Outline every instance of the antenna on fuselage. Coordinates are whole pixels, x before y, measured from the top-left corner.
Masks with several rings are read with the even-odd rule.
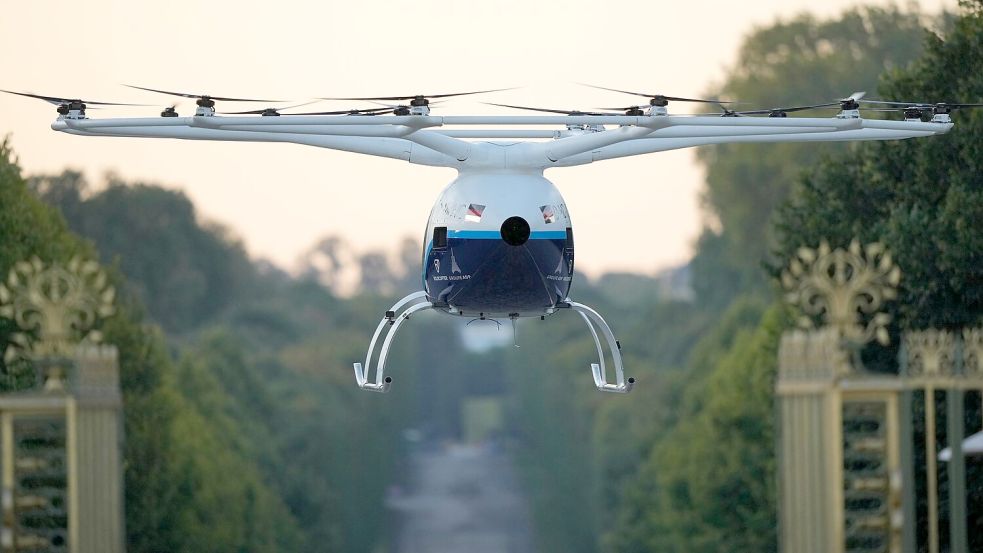
[[[515,349],[520,347],[517,342],[517,323],[518,313],[513,313],[509,315],[512,324],[513,336],[513,341]]]

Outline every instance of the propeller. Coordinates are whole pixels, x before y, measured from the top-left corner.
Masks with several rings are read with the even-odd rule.
[[[731,110],[722,104],[718,104],[719,109],[721,110],[720,117],[737,117],[742,115],[738,111]]]
[[[689,102],[715,104],[734,103],[730,101],[691,98],[665,95],[661,94],[653,94],[616,89],[587,84],[585,83],[579,83],[585,86],[597,89],[650,98],[649,102],[650,106],[663,107],[667,106],[669,101]]]
[[[402,101],[409,100],[411,106],[418,107],[430,105],[429,99],[438,98],[444,98],[489,93],[509,90],[513,90],[516,88],[502,88],[477,91],[472,91],[429,95],[425,94],[402,96],[376,97],[342,97],[320,98],[324,100],[361,101]]]
[[[146,104],[140,104],[94,101],[88,100],[48,96],[29,93],[4,90],[0,89],[0,92],[32,98],[41,100],[57,106],[57,112],[61,115],[66,115],[72,110],[84,112],[88,105],[99,106],[133,106],[146,107]]]
[[[858,108],[862,111],[869,112],[892,113],[902,112],[906,120],[911,119],[920,119],[927,113],[932,113],[933,111],[931,107],[925,108],[926,107],[910,106],[902,107],[883,108],[868,108],[864,107]]]
[[[256,99],[252,99],[225,97],[206,95],[193,94],[181,92],[166,91],[162,90],[143,87],[132,85],[123,85],[130,88],[186,98],[196,99],[196,104],[201,107],[214,107],[216,100],[221,101],[254,102],[282,102],[282,100]]]
[[[600,112],[590,112],[579,110],[566,110],[547,108],[542,108],[523,106],[492,103],[485,103],[485,105],[491,105],[501,107],[524,110],[567,115],[574,116],[594,116],[617,115],[621,114],[604,113]]]
[[[862,103],[881,105],[895,106],[893,110],[912,110],[916,109],[922,112],[930,112],[934,114],[950,114],[953,110],[966,109],[970,109],[983,107],[983,104],[975,103],[917,102],[888,101],[882,100],[861,100]],[[888,111],[892,111],[889,107]]]
[[[865,92],[856,92],[849,96],[835,101],[818,104],[760,109],[752,110],[730,111],[722,105],[720,106],[724,111],[723,116],[767,115],[770,117],[787,117],[787,113],[817,109],[827,109],[837,107],[842,110],[855,110],[860,109],[859,103],[865,94]]]
[[[859,91],[861,92],[855,92],[849,96],[828,105],[834,105],[839,104],[841,110],[856,110],[860,107],[859,103],[863,98],[867,92]],[[816,106],[819,107],[827,107],[825,106]]]
[[[70,104],[74,102],[90,105],[121,106],[148,106],[145,104],[120,103],[112,102],[105,102],[86,100],[75,98],[74,99],[58,97],[47,96],[29,93],[19,92],[0,89],[1,92],[39,99],[58,106],[63,105]]]
[[[284,115],[379,115],[389,113],[393,113],[396,109],[387,107],[381,108],[355,109],[333,111],[311,112],[283,114]]]
[[[315,103],[317,101],[312,101],[281,108],[276,108],[270,107],[252,110],[233,112],[217,112],[223,115],[252,115],[275,116],[281,115],[279,112],[283,110],[291,109]]]
[[[613,112],[621,112],[627,116],[640,116],[644,115],[644,110],[648,108],[648,106],[633,105],[635,106],[617,107],[606,107],[594,108],[596,109]],[[621,115],[621,113],[612,113],[612,115]]]
[[[745,110],[733,112],[728,112],[734,116],[755,115],[759,115],[766,114],[770,117],[786,117],[788,113],[817,109],[831,109],[839,104],[833,103],[828,103],[826,104],[821,104],[802,106],[798,106],[751,110]]]

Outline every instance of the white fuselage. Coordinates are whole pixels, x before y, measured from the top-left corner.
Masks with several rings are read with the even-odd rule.
[[[567,299],[573,273],[573,233],[571,220],[565,203],[557,188],[540,174],[533,172],[463,172],[443,190],[432,209],[424,239],[423,273],[424,287],[429,299],[451,314],[478,317],[540,316],[552,313],[558,303]]]

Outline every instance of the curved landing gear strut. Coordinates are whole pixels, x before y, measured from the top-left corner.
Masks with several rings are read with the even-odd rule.
[[[364,367],[362,363],[354,363],[354,368],[357,384],[361,389],[383,393],[388,392],[391,386],[392,378],[384,375],[386,359],[393,340],[401,324],[417,311],[433,308],[433,304],[426,299],[426,294],[423,290],[409,295],[400,300],[387,311],[378,325],[369,345]],[[371,363],[378,340],[387,324],[390,327],[382,344],[376,365],[374,382],[369,382],[368,378],[371,373]]]
[[[608,324],[596,311],[588,306],[568,300],[569,308],[577,312],[587,324],[593,338],[599,358],[599,362],[590,365],[597,390],[616,393],[629,393],[635,384],[635,378],[625,378],[623,368],[620,343],[615,338]],[[615,383],[610,383],[607,379],[607,369],[605,364],[604,353],[598,331],[598,327],[604,337],[610,350],[615,370]]]

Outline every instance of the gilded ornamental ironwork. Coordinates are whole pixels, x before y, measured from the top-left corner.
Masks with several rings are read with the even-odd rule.
[[[979,381],[983,381],[983,328],[965,328],[962,333],[963,343],[963,363],[965,376],[969,379]]]
[[[901,271],[894,263],[889,251],[880,243],[872,243],[862,247],[858,240],[853,240],[847,249],[832,249],[824,239],[816,249],[804,247],[799,249],[780,278],[786,291],[786,300],[801,310],[800,327],[813,328],[818,317],[825,325],[834,328],[848,344],[861,345],[874,340],[886,345],[889,341],[886,325],[892,320],[889,314],[878,311],[886,301],[896,298]]]
[[[124,541],[121,396],[119,385],[118,351],[114,346],[101,344],[102,337],[96,326],[100,318],[113,314],[114,290],[97,263],[76,258],[66,263],[46,263],[35,257],[15,264],[4,282],[0,283],[0,317],[12,320],[16,328],[2,356],[9,369],[15,366],[32,366],[38,376],[33,387],[17,386],[0,393],[0,529],[0,552],[43,551],[54,553],[121,553],[126,550]]]
[[[983,389],[983,328],[902,330],[897,372],[863,372],[860,351],[873,340],[887,345],[890,316],[882,311],[885,302],[896,298],[901,274],[885,247],[878,243],[863,246],[855,239],[847,249],[832,249],[825,240],[816,248],[801,248],[781,277],[787,301],[800,309],[799,324],[808,330],[787,330],[781,338],[776,386],[776,409],[779,420],[779,549],[787,553],[821,553],[942,551],[941,506],[948,505],[948,548],[955,553],[967,552],[966,452],[962,449],[966,426],[964,403],[968,391]],[[945,391],[945,432],[943,445],[937,438],[938,391]],[[919,502],[924,499],[927,527],[921,536],[916,530]],[[916,465],[916,425],[923,424],[924,452]],[[946,463],[947,484],[938,486],[939,459]],[[914,483],[922,476],[925,484],[919,491]]]
[[[956,375],[956,336],[948,330],[929,329],[920,331],[906,332],[903,338],[903,343],[906,359],[904,374],[911,377],[938,378],[948,378]]]
[[[9,363],[19,358],[34,360],[45,358],[64,358],[72,355],[76,346],[81,343],[98,343],[103,336],[93,328],[99,317],[105,317],[114,313],[115,289],[108,284],[106,275],[96,262],[74,258],[66,264],[52,263],[47,265],[35,256],[29,261],[17,262],[11,270],[5,283],[0,283],[0,316],[12,319],[20,330],[10,337],[11,342],[4,353],[4,361]]]

